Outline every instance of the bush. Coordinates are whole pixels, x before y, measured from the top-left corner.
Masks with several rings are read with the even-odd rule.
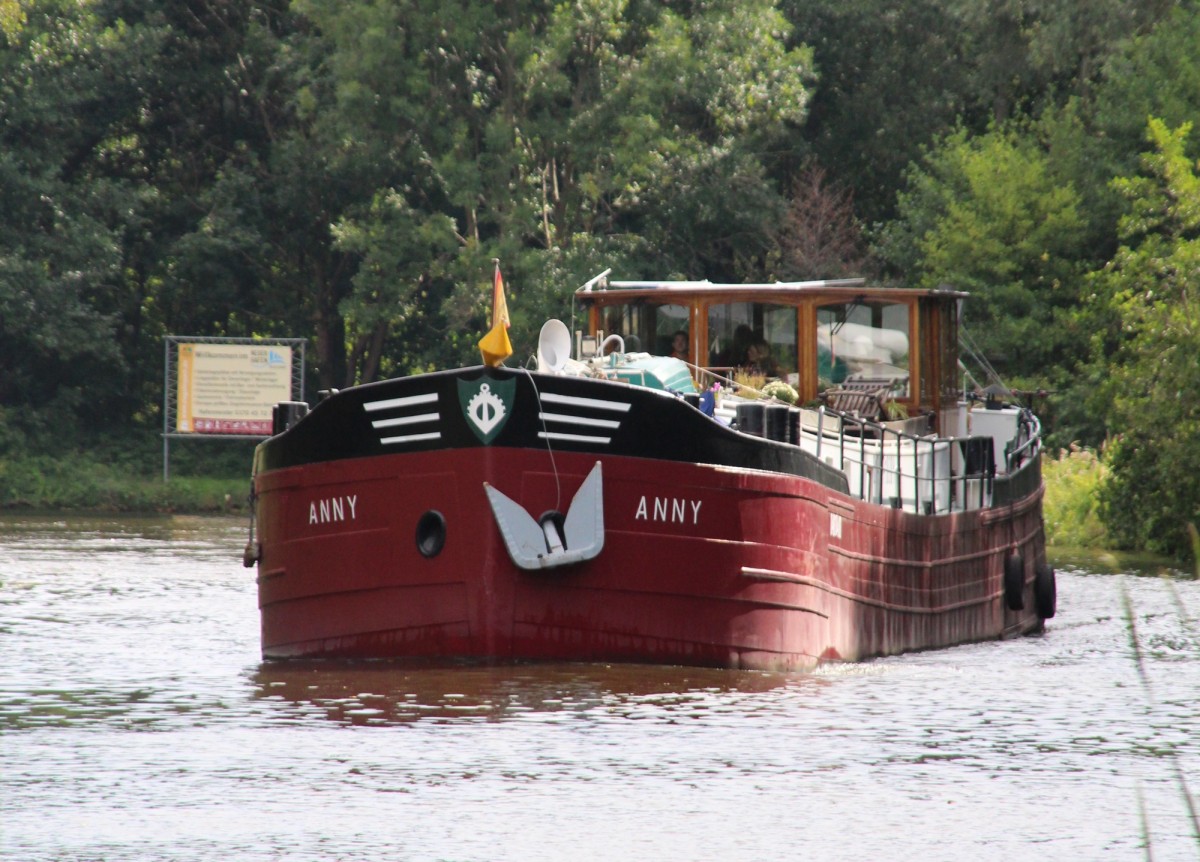
[[[1182,560],[1192,553],[1193,543],[1188,527],[1200,521],[1200,427],[1177,422],[1169,431],[1129,431],[1114,439],[1106,453],[1106,463],[1111,471],[1099,488],[1099,513],[1106,525],[1112,546],[1119,549],[1144,550]]]
[[[1045,495],[1043,507],[1048,544],[1070,547],[1099,548],[1108,547],[1108,535],[1099,513],[1098,491],[1107,474],[1107,468],[1095,451],[1072,444],[1069,449],[1061,450],[1057,458],[1050,455],[1043,456],[1042,466],[1045,485]]]

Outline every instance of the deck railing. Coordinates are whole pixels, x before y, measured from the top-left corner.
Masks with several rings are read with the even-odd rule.
[[[1020,425],[1014,441],[1019,444],[1005,453],[1002,469],[997,472],[991,436],[924,436],[822,407],[814,411],[816,423],[802,421],[798,444],[827,464],[841,469],[848,479],[850,494],[865,500],[920,514],[944,513],[990,507],[997,477],[1010,477],[1027,467],[1040,452],[1040,429],[1036,417],[1026,411],[1016,420]]]

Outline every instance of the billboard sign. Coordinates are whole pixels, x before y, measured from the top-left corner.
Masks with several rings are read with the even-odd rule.
[[[272,434],[272,409],[278,402],[292,400],[292,347],[278,344],[229,344],[198,342],[178,342],[176,433],[266,436]]]

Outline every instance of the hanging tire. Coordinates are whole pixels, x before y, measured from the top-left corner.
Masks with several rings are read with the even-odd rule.
[[[1054,617],[1056,612],[1056,572],[1048,563],[1042,563],[1035,568],[1034,592],[1035,605],[1038,616],[1045,620]]]
[[[1012,553],[1005,559],[1003,584],[1005,603],[1009,610],[1018,611],[1024,609],[1024,586],[1025,576],[1023,558],[1019,553]]]

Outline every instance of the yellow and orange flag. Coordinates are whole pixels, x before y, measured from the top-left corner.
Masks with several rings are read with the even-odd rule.
[[[512,354],[512,346],[507,333],[510,323],[504,291],[504,287],[498,261],[495,267],[493,298],[492,327],[479,343],[484,365],[499,367],[506,358]]]

